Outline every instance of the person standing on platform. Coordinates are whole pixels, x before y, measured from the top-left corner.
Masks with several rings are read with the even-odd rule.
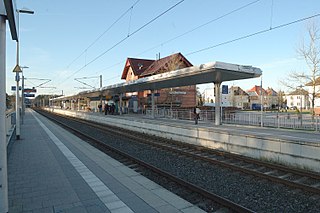
[[[195,123],[197,126],[198,123],[199,118],[200,120],[200,114],[201,110],[197,107],[194,107],[194,115]]]
[[[100,114],[102,111],[102,106],[101,102],[98,106],[99,112]]]
[[[108,104],[107,102],[104,106],[104,112],[106,116],[108,113]]]

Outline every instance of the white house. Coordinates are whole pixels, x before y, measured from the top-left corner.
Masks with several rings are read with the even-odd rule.
[[[314,85],[316,85],[315,90],[316,94],[314,106],[315,108],[315,113],[319,115],[320,115],[320,78],[319,76],[316,80],[316,84]],[[305,85],[307,88],[309,95],[309,99],[311,103],[313,90],[312,87],[312,82],[310,82]],[[311,104],[310,102],[310,106],[311,108]]]
[[[308,91],[305,90],[301,88],[300,88],[290,93],[285,95],[285,97],[287,101],[287,105],[289,108],[293,108],[300,109],[300,108],[305,109],[309,109],[310,107],[309,95]]]

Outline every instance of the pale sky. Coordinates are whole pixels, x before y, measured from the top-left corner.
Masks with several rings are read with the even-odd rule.
[[[293,71],[307,71],[303,61],[299,59],[296,50],[306,32],[307,25],[310,20],[299,22],[277,29],[195,53],[194,52],[261,31],[269,29],[320,13],[320,0],[314,0],[216,0],[139,0],[92,0],[88,1],[80,0],[17,0],[17,7],[30,9],[35,11],[35,15],[20,14],[20,65],[31,67],[24,70],[26,81],[26,87],[37,86],[43,82],[32,78],[48,79],[52,80],[44,86],[56,88],[38,88],[38,94],[61,94],[62,89],[66,95],[70,95],[83,91],[77,87],[84,87],[75,78],[103,76],[103,86],[123,82],[120,78],[127,57],[155,59],[158,52],[163,57],[180,51],[194,65],[215,61],[219,61],[244,65],[250,65],[261,68],[263,72],[263,88],[271,87],[276,90],[285,89],[278,83],[289,73]],[[13,71],[16,61],[16,43],[11,38],[9,27],[7,27],[7,93],[11,94],[10,87],[15,84]],[[222,83],[239,86],[246,90],[256,85],[260,85],[260,78]],[[181,3],[139,31],[137,30],[168,9],[181,1]],[[95,87],[99,87],[99,78],[93,78],[85,82]],[[200,85],[201,89],[213,86],[209,85]],[[319,16],[311,20],[319,22]],[[118,18],[128,11],[123,17]]]

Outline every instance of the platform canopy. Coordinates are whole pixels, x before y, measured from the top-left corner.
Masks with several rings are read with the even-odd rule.
[[[5,15],[8,20],[11,33],[12,39],[18,41],[18,13],[16,7],[16,0],[0,0],[0,15]]]
[[[221,62],[208,62],[210,63],[202,64],[199,66],[194,66],[177,70],[155,75],[128,82],[121,83],[104,87],[100,89],[96,89],[82,92],[77,95],[88,97],[92,97],[102,95],[111,95],[123,93],[128,92],[133,92],[149,90],[154,90],[166,88],[177,87],[200,84],[209,83],[220,83],[228,81],[253,78],[258,77],[262,75],[261,69],[255,67],[242,65],[233,64]]]

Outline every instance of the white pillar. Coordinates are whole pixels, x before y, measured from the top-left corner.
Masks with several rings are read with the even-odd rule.
[[[154,118],[155,118],[155,105],[154,94],[154,90],[151,90],[151,100],[152,108],[151,117]]]
[[[80,98],[78,98],[78,111],[80,111]]]
[[[8,194],[7,173],[7,149],[5,123],[6,118],[5,114],[6,108],[6,101],[0,101],[0,124],[1,122],[0,129],[0,212],[8,213]],[[0,15],[0,100],[6,100],[6,44],[6,20],[4,16]]]
[[[119,114],[122,115],[122,99],[123,95],[124,94],[120,93],[119,98]]]
[[[215,91],[215,125],[221,125],[221,121],[220,119],[221,115],[220,106],[221,105],[220,100],[221,102],[220,93],[220,88],[221,82],[216,82],[214,83]]]

